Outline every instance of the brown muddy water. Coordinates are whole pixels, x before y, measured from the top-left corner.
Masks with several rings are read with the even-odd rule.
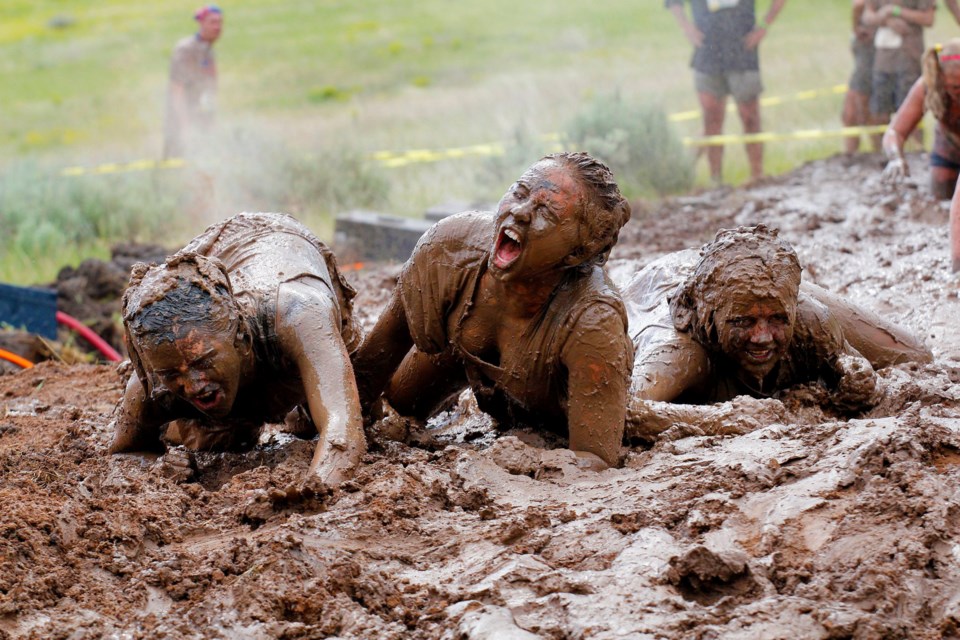
[[[928,198],[923,156],[910,158],[921,187],[896,190],[881,183],[879,158],[829,159],[748,188],[707,192],[639,209],[623,232],[609,270],[622,283],[640,267],[669,251],[699,246],[719,228],[766,222],[797,248],[807,279],[897,321],[922,336],[936,357],[930,365],[900,365],[880,370],[886,396],[877,408],[852,420],[831,415],[815,405],[816,389],[800,388],[783,397],[787,420],[769,423],[761,402],[741,402],[746,419],[755,411],[756,430],[740,436],[693,437],[628,450],[626,466],[598,473],[581,469],[564,445],[521,430],[498,434],[465,394],[457,407],[412,433],[409,445],[375,437],[355,479],[334,490],[315,485],[294,493],[315,444],[270,431],[252,453],[200,455],[198,481],[179,485],[163,476],[151,460],[105,454],[122,380],[113,366],[47,364],[0,379],[0,638],[935,638],[960,636],[960,279],[948,273],[947,205]],[[355,304],[362,323],[370,328],[398,269],[386,266],[347,275],[361,292]],[[397,420],[381,430],[410,427]]]

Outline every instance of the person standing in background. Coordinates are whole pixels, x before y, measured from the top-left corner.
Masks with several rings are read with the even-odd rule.
[[[876,116],[878,123],[887,123],[903,102],[911,88],[921,75],[921,60],[924,50],[923,29],[933,26],[935,16],[936,0],[867,0],[863,16],[863,23],[876,28],[874,42],[876,51],[875,55],[870,110]]]
[[[665,0],[665,5],[672,13],[687,38],[695,48],[691,65],[694,70],[695,84],[703,114],[705,137],[722,134],[727,95],[732,95],[738,110],[745,134],[761,133],[759,97],[763,89],[759,67],[758,46],[787,0],[772,0],[766,16],[758,21],[755,14],[755,0],[690,0],[693,23],[688,19],[683,0]],[[763,177],[763,145],[755,142],[745,144],[752,180]],[[706,151],[712,180],[716,185],[722,183],[723,146],[709,146]]]
[[[875,53],[874,40],[876,28],[865,24],[862,19],[865,8],[866,0],[852,0],[852,23],[853,27],[852,50],[854,62],[854,68],[848,83],[848,88],[843,105],[842,122],[845,127],[856,127],[871,124],[883,124],[871,114],[869,102],[872,91],[872,78]],[[860,142],[860,134],[844,138],[845,153],[852,154],[858,151]],[[880,134],[871,135],[874,151],[880,150]]]
[[[947,8],[951,13],[958,24],[960,24],[960,5],[957,0],[943,0]]]
[[[174,48],[171,61],[164,133],[163,158],[183,157],[195,145],[197,137],[209,132],[212,128],[216,109],[217,75],[213,46],[222,33],[223,23],[223,11],[215,5],[207,5],[195,11],[194,18],[198,24],[198,30],[194,35],[181,39]]]

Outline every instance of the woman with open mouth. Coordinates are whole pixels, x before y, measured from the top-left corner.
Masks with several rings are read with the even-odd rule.
[[[389,303],[353,360],[363,405],[369,410],[383,396],[398,413],[426,420],[469,385],[481,410],[493,416],[503,428],[519,425],[549,428],[569,435],[569,445],[586,467],[618,464],[632,353],[623,306],[602,267],[622,228],[631,211],[607,167],[584,152],[547,155],[528,169],[503,197],[496,212],[466,212],[440,221],[423,237],[403,269]]]
[[[298,436],[320,435],[309,472],[332,485],[348,477],[366,449],[359,403],[349,355],[360,341],[352,313],[353,288],[341,277],[330,249],[293,218],[282,214],[243,213],[214,225],[160,265],[135,264],[122,308],[127,345],[134,370],[116,413],[111,453],[164,449],[165,444],[180,444],[195,450],[245,450],[255,445],[264,423],[285,422]],[[171,456],[173,465],[189,465],[182,455]]]
[[[627,435],[652,441],[668,430],[667,438],[706,433],[737,433],[758,425],[744,419],[743,401],[727,403],[739,396],[770,400],[793,385],[814,382],[823,393],[822,403],[847,414],[872,408],[882,395],[875,369],[905,362],[930,362],[932,353],[906,330],[813,284],[801,281],[801,265],[793,248],[765,225],[722,230],[698,252],[690,250],[667,255],[644,267],[622,290],[636,352],[628,417]],[[780,402],[766,402],[767,417],[774,419],[784,410]],[[751,416],[766,415],[754,407]]]

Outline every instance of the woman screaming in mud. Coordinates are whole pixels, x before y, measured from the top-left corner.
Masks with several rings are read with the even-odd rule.
[[[546,156],[529,168],[502,198],[497,213],[468,212],[442,220],[423,237],[403,269],[389,303],[353,360],[364,408],[369,408],[383,395],[400,414],[425,419],[440,409],[446,400],[469,385],[480,407],[504,426],[519,424],[551,427],[569,435],[569,445],[585,466],[603,467],[618,464],[632,351],[623,306],[602,267],[631,211],[606,166],[585,153],[560,153]]]
[[[655,261],[636,274],[623,290],[636,352],[627,427],[628,436],[651,440],[666,431],[665,439],[697,434],[740,433],[757,426],[757,421],[775,421],[783,404],[773,400],[751,401],[738,396],[767,399],[796,384],[819,382],[829,397],[824,400],[842,413],[856,412],[871,408],[881,396],[874,368],[911,361],[929,362],[932,354],[909,332],[810,283],[801,283],[801,265],[793,248],[765,225],[723,230],[699,251],[680,251]]]
[[[309,473],[332,485],[348,477],[366,449],[359,403],[349,355],[360,341],[350,305],[355,292],[340,275],[331,251],[294,218],[281,214],[243,213],[212,226],[160,266],[135,265],[122,307],[127,344],[134,370],[116,413],[111,453],[163,449],[163,440],[197,450],[242,450],[255,446],[264,422],[286,422],[300,435],[320,434]]]

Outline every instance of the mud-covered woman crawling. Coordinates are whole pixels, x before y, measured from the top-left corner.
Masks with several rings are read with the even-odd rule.
[[[850,414],[871,408],[883,393],[874,369],[909,361],[929,362],[932,356],[923,344],[906,330],[815,285],[801,281],[801,265],[794,249],[773,230],[760,226],[723,230],[699,251],[685,251],[667,255],[638,272],[622,290],[636,351],[628,413],[627,435],[649,440],[699,434],[741,433],[757,426],[757,417],[771,421],[783,416],[784,407],[775,397],[797,384],[816,383],[825,393],[825,402],[841,413]]]
[[[349,355],[360,340],[350,305],[355,292],[340,275],[331,251],[308,230],[288,215],[240,214],[212,226],[160,266],[135,265],[122,307],[127,343],[134,370],[117,410],[111,453],[164,450],[164,441],[196,450],[232,450],[254,447],[265,422],[285,422],[293,432],[307,436],[320,433],[309,473],[332,485],[350,476],[366,448],[357,392]],[[179,467],[189,465],[181,457]]]
[[[523,424],[553,428],[569,436],[569,446],[585,465],[603,467],[619,463],[632,349],[626,330],[626,316],[619,296],[602,267],[631,211],[606,166],[584,153],[561,153],[544,157],[528,169],[503,195],[497,213],[468,212],[445,219],[427,232],[404,267],[389,303],[353,359],[363,404],[371,409],[382,395],[402,415],[426,418],[438,411],[451,396],[470,386],[481,409],[503,425]]]

